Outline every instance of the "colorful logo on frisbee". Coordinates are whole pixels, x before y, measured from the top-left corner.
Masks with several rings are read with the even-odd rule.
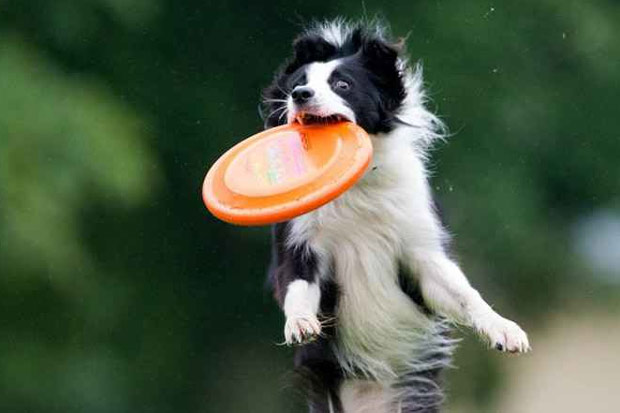
[[[270,139],[262,140],[249,147],[247,151],[232,162],[225,176],[226,184],[233,192],[248,196],[265,196],[285,192],[305,181],[312,179],[315,168],[308,162],[307,152],[309,144],[304,134],[296,132],[278,134]]]

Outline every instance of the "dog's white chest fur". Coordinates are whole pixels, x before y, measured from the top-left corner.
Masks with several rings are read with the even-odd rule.
[[[293,220],[290,243],[305,242],[327,262],[333,263],[334,277],[340,289],[336,318],[337,344],[336,352],[344,368],[354,372],[363,372],[378,378],[388,379],[411,368],[410,362],[416,354],[420,354],[426,338],[432,331],[432,323],[417,308],[413,301],[402,291],[398,281],[398,268],[403,242],[425,242],[425,237],[432,236],[433,231],[427,231],[433,224],[434,217],[428,213],[429,196],[423,165],[405,139],[394,136],[373,139],[374,153],[373,163],[362,180],[351,189],[335,200],[313,212]]]

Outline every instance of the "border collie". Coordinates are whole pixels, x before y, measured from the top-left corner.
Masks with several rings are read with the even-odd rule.
[[[442,122],[426,108],[421,69],[418,65],[411,67],[403,55],[403,43],[390,42],[386,29],[380,24],[351,24],[337,20],[313,25],[295,40],[293,55],[276,74],[272,84],[264,92],[265,128],[287,123],[325,123],[344,120],[356,123],[369,133],[374,148],[372,164],[359,182],[341,196],[316,210],[273,227],[273,249],[268,281],[286,317],[284,329],[285,343],[298,345],[295,357],[296,370],[303,376],[311,413],[332,413],[437,412],[443,399],[440,371],[450,363],[455,341],[448,334],[451,322],[473,327],[496,350],[518,353],[529,351],[528,337],[518,325],[496,313],[470,284],[457,264],[446,254],[447,235],[436,213],[428,182],[425,161],[431,144],[442,137]]]

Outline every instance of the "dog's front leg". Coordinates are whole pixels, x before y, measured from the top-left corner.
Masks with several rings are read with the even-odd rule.
[[[318,272],[320,262],[318,254],[305,244],[289,245],[288,236],[289,223],[283,223],[274,226],[273,239],[273,260],[269,276],[272,285],[274,289],[274,294],[282,309],[286,318],[284,334],[286,344],[304,344],[313,340],[321,333],[321,325],[318,319],[321,295]]]
[[[304,344],[312,341],[321,333],[321,326],[317,316],[320,302],[320,289],[318,283],[298,279],[289,283],[284,301],[283,310],[285,314],[286,318],[284,333],[286,344]]]
[[[426,304],[437,313],[455,321],[472,327],[488,340],[491,346],[501,351],[516,352],[527,352],[530,348],[526,333],[515,323],[499,315],[484,301],[479,293],[469,283],[467,279],[456,263],[449,259],[442,250],[431,250],[424,248],[409,251],[412,268],[419,278],[419,285]]]

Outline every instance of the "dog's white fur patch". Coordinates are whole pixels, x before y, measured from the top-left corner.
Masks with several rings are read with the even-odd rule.
[[[315,283],[309,283],[304,280],[295,280],[288,285],[283,308],[286,316],[290,317],[309,314],[316,314],[318,310],[320,302],[320,291],[319,286]]]
[[[317,316],[320,303],[320,288],[318,284],[314,283],[309,283],[304,280],[295,280],[288,285],[283,307],[286,318],[284,337],[287,344],[302,343],[307,341],[320,334],[321,328]]]
[[[352,31],[352,24],[342,17],[324,22],[316,22],[308,28],[310,32],[319,32],[323,39],[337,47],[342,46],[346,41],[348,36]],[[366,29],[378,37],[383,37],[387,30],[386,26],[376,19],[373,20],[366,23]]]
[[[393,402],[393,390],[381,383],[365,380],[345,380],[341,385],[339,393],[343,408],[345,413],[390,413]]]

